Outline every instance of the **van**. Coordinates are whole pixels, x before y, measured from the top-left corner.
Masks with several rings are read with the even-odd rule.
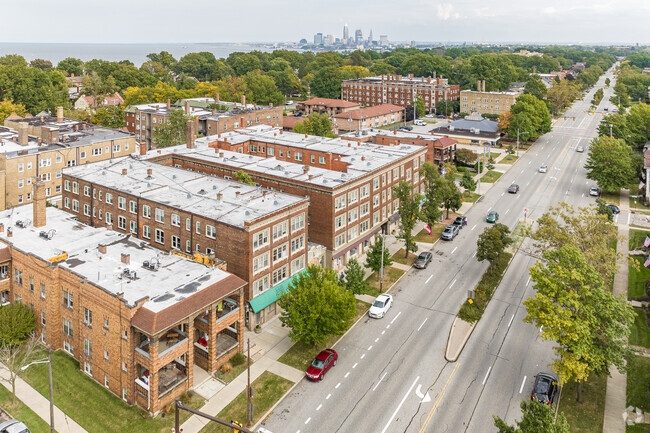
[[[414,121],[414,125],[419,126],[426,126],[426,122],[422,120],[418,119]]]

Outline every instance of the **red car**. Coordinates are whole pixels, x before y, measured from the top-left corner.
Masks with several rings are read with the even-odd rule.
[[[325,349],[319,353],[309,366],[306,372],[306,376],[309,380],[316,381],[323,380],[325,374],[332,366],[336,365],[338,357],[337,352],[333,349]]]

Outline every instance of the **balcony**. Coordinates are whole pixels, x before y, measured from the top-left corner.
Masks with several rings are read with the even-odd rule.
[[[187,371],[185,365],[183,364],[178,359],[167,365],[158,371],[158,395],[159,399],[187,380]]]
[[[217,305],[216,318],[216,322],[226,319],[226,318],[235,314],[239,311],[239,306],[236,300],[229,298],[225,298]],[[208,314],[204,314],[198,318],[198,320],[208,325]]]
[[[187,343],[188,339],[186,335],[177,328],[174,328],[169,331],[162,337],[158,340],[158,359],[180,346]],[[136,352],[150,359],[150,350],[151,340],[148,338],[144,338],[141,342],[135,349]]]

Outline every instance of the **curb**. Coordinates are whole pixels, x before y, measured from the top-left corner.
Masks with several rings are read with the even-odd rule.
[[[449,333],[448,341],[445,353],[445,359],[450,362],[455,362],[458,358],[462,352],[466,343],[471,335],[476,326],[478,321],[471,324],[469,329],[464,336],[461,344],[453,356],[449,356],[449,352],[450,344],[452,340],[452,335],[458,321],[469,323],[460,318],[461,317],[456,316],[453,323]]]

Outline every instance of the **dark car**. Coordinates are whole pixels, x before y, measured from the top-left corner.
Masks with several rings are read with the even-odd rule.
[[[446,240],[450,240],[450,241],[454,239],[460,230],[458,226],[451,224],[450,223],[443,231],[441,237],[441,239]]]
[[[420,253],[414,264],[414,267],[418,269],[423,269],[427,267],[429,262],[431,262],[432,258],[432,253],[430,252],[424,252]]]
[[[532,393],[530,397],[532,401],[536,401],[551,405],[558,390],[558,379],[554,375],[546,373],[539,373],[536,377]]]
[[[618,206],[610,204],[608,204],[607,207],[611,210],[613,214],[619,214],[620,212],[620,210]]]
[[[519,185],[515,184],[513,184],[508,188],[508,192],[511,193],[515,194],[516,193],[519,191]]]
[[[490,211],[487,216],[486,221],[489,223],[496,223],[496,220],[497,222],[499,218],[499,214],[495,211]]]
[[[409,131],[413,130],[413,127],[409,125],[404,125],[399,128],[400,130]]]
[[[316,381],[323,380],[326,372],[337,363],[338,355],[334,349],[325,349],[318,354],[307,369],[306,376],[309,380]]]
[[[452,224],[457,226],[462,229],[463,226],[467,224],[467,218],[464,216],[457,216],[453,223]]]

